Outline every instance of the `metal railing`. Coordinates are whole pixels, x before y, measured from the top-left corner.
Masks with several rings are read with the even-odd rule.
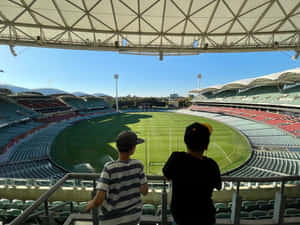
[[[239,224],[240,220],[240,209],[241,203],[240,190],[240,186],[241,182],[256,182],[260,183],[271,182],[277,182],[281,183],[280,191],[276,193],[274,212],[273,220],[275,224],[282,224],[284,214],[284,206],[285,200],[284,193],[285,183],[289,181],[300,181],[300,176],[291,176],[269,177],[259,178],[251,177],[236,177],[222,176],[222,182],[231,182],[235,183],[233,196],[232,199],[232,209],[231,218],[232,224]],[[41,195],[35,202],[20,215],[11,222],[10,225],[17,225],[21,224],[28,219],[31,214],[43,204],[44,204],[45,216],[49,215],[48,210],[48,200],[66,181],[70,179],[93,180],[93,185],[92,198],[96,192],[96,181],[99,177],[99,174],[85,173],[68,173],[62,178],[46,192]],[[162,196],[162,210],[160,219],[162,225],[167,225],[168,221],[167,212],[167,181],[164,177],[160,176],[147,176],[148,180],[156,181],[160,181],[163,183]],[[98,224],[98,210],[94,209],[92,213],[92,220],[94,225]]]

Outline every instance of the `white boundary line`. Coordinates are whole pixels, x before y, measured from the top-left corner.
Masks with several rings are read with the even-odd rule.
[[[150,134],[149,129],[148,127],[148,131],[147,146],[147,165],[148,175],[150,172]]]
[[[219,149],[223,152],[227,160],[231,163],[232,163],[232,161],[228,156],[221,146],[214,142],[213,144]]]

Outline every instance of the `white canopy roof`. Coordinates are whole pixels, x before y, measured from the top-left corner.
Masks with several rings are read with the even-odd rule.
[[[259,86],[264,86],[278,84],[289,84],[293,83],[300,82],[300,68],[296,68],[294,69],[288,70],[263,76],[255,78],[244,79],[242,80],[232,82],[222,85],[217,85],[201,89],[201,90],[196,91],[197,89],[193,90],[194,92],[192,93],[202,93],[215,91],[228,90],[238,89],[249,88]]]
[[[300,1],[296,0],[168,0],[0,0],[0,44],[59,48],[116,51],[121,53],[148,54],[196,54],[210,52],[234,52],[288,50],[296,50],[300,48],[299,42],[300,38],[299,28],[300,24]]]

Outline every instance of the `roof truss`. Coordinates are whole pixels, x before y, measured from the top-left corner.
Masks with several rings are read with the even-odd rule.
[[[299,50],[300,34],[299,30],[300,18],[300,1],[274,0],[204,0],[198,1],[192,0],[57,0],[0,0],[0,44],[17,45],[56,48],[114,51],[132,54],[196,54],[208,52],[235,52],[258,51],[294,50]]]

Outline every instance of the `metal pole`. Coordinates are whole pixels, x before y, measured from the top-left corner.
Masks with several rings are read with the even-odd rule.
[[[92,211],[93,221],[93,225],[98,225],[99,223],[99,221],[98,208],[93,208]],[[96,182],[97,181],[93,180],[93,187],[92,196],[92,200],[96,195],[96,191],[97,193],[96,188]]]
[[[119,112],[118,99],[118,81],[116,78],[116,111]]]
[[[44,203],[45,213],[46,220],[46,224],[49,225],[50,223],[49,218],[50,220],[49,215],[48,201],[47,199]]]
[[[167,225],[168,221],[167,214],[167,198],[166,185],[166,181],[164,178],[163,185],[162,201],[162,213],[161,224],[163,225]]]

